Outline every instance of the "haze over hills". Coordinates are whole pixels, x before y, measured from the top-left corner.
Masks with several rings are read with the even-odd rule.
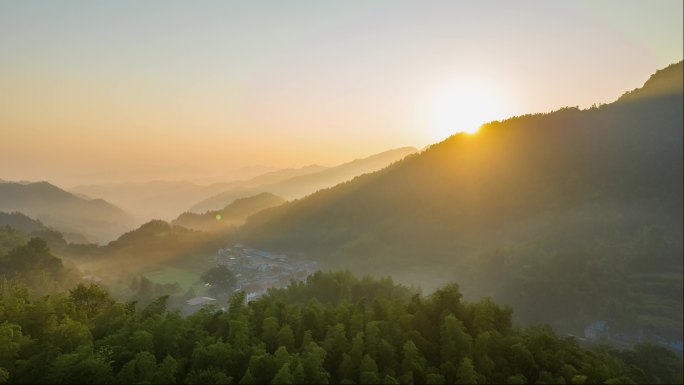
[[[250,179],[204,186],[182,181],[156,181],[141,183],[81,186],[69,193],[45,182],[39,185],[49,186],[52,193],[40,193],[40,204],[30,205],[25,200],[34,195],[21,193],[22,200],[8,193],[0,195],[8,203],[6,210],[19,210],[30,213],[37,212],[34,216],[43,220],[49,227],[59,231],[64,235],[52,231],[43,235],[60,257],[75,261],[84,268],[116,280],[128,274],[170,263],[185,258],[207,257],[226,244],[224,240],[216,239],[201,230],[217,232],[242,224],[247,217],[263,209],[282,204],[286,200],[267,192],[260,193],[236,200],[222,209],[201,214],[184,213],[171,224],[158,219],[141,223],[147,214],[165,212],[168,217],[174,208],[187,206],[187,198],[193,194],[206,194],[232,187],[246,192],[264,185],[273,185],[286,180],[285,185],[294,190],[299,182],[297,177],[317,176],[311,180],[304,178],[300,187],[305,190],[319,183],[331,183],[337,179],[369,169],[379,168],[416,149],[405,148],[389,151],[332,168],[315,165],[294,169],[286,169],[268,172]],[[140,209],[143,213],[136,212],[136,221],[127,216],[125,225],[117,227],[116,232],[106,233],[106,238],[87,237],[88,241],[101,243],[112,241],[103,246],[91,245],[69,245],[68,242],[86,243],[84,239],[68,234],[80,228],[83,234],[89,234],[96,230],[102,230],[102,224],[77,215],[80,211],[74,205],[82,202],[105,204],[123,212],[101,199],[91,199],[90,195],[101,194]],[[43,214],[48,206],[52,211],[69,210],[71,215]],[[24,182],[18,185],[30,189],[39,184]],[[113,214],[99,213],[104,218],[116,218]],[[222,214],[221,222],[216,220],[216,213]],[[16,218],[10,217],[13,226],[18,223]],[[62,218],[60,222],[52,220],[53,216]],[[333,172],[317,175],[329,169]],[[97,207],[88,213],[98,213]],[[137,228],[120,235],[133,227]],[[72,221],[66,225],[67,218]]]
[[[264,192],[268,192],[289,199],[300,198],[323,188],[328,188],[362,174],[378,170],[417,151],[414,147],[404,147],[390,150],[364,158],[355,160],[333,167],[301,175],[297,175],[287,179],[254,186],[239,186],[201,201],[191,207],[189,211],[200,212],[218,209],[227,205],[237,199],[255,195]]]
[[[189,207],[192,203],[229,189],[238,188],[249,188],[264,184],[277,182],[284,179],[315,172],[326,169],[322,166],[312,165],[303,167],[269,171],[251,178],[205,185],[200,183],[188,181],[156,180],[145,182],[136,182],[84,185],[73,187],[70,191],[75,194],[79,194],[89,197],[100,197],[117,205],[136,215],[140,222],[145,222],[153,218],[171,220]]]
[[[138,223],[147,221],[153,218],[164,219],[170,219],[174,217],[192,202],[217,192],[222,191],[221,187],[212,188],[187,181],[170,181],[157,180],[148,182],[134,182],[110,184],[84,185],[74,187],[70,191],[75,194],[80,194],[90,197],[101,197],[135,214]]]
[[[406,282],[420,282],[429,287],[456,280],[471,297],[487,295],[515,306],[518,319],[531,322],[549,322],[563,331],[580,332],[585,325],[605,319],[630,338],[682,338],[682,166],[683,162],[682,61],[655,73],[642,88],[628,93],[617,102],[585,110],[566,108],[547,114],[527,115],[484,125],[476,135],[459,134],[389,167],[251,217],[235,239],[260,248],[319,260],[329,267],[346,267],[355,271],[391,274]]]
[[[230,180],[246,180],[262,174],[277,171],[277,167],[261,165],[253,165],[234,168],[222,168],[218,170],[212,170],[195,164],[183,163],[176,163],[177,159],[172,162],[166,163],[154,163],[144,162],[129,164],[125,162],[119,162],[110,168],[105,169],[93,168],[90,172],[57,174],[55,177],[59,184],[67,186],[96,185],[115,185],[131,183],[143,183],[160,180],[167,181],[187,181],[201,185],[208,185],[214,183],[219,183]]]
[[[264,209],[282,204],[286,200],[267,191],[234,199],[222,209],[208,211],[202,214],[184,213],[171,223],[158,220],[149,221],[104,246],[98,247],[80,247],[68,246],[57,240],[59,257],[74,259],[85,269],[112,277],[118,277],[186,259],[185,263],[196,264],[193,260],[207,258],[219,248],[227,245],[224,239],[209,235],[206,231],[223,233],[234,226],[242,224],[247,217]],[[319,185],[333,184],[341,178],[349,178],[367,170],[381,168],[414,151],[411,147],[388,151],[331,168],[314,165],[295,169],[286,169],[266,173],[245,181],[237,181],[211,185],[207,187],[198,186],[187,182],[156,182],[102,186],[83,186],[74,190],[82,194],[107,193],[135,201],[137,196],[150,194],[144,201],[136,201],[138,205],[154,206],[160,202],[167,203],[160,194],[166,192],[180,201],[180,190],[190,191],[220,189],[233,186],[231,191],[246,195],[251,191],[259,191],[266,186],[275,186],[293,191],[307,191]],[[223,216],[219,223],[216,219],[217,212]]]
[[[219,209],[229,204],[235,199],[248,197],[264,192],[273,192],[269,189],[286,191],[293,198],[316,191],[318,188],[327,187],[351,178],[362,173],[379,169],[398,159],[407,153],[416,151],[412,148],[405,148],[385,152],[334,167],[314,165],[276,170],[256,167],[248,170],[269,170],[251,178],[213,183],[207,185],[189,180],[155,180],[147,182],[137,182],[81,185],[73,187],[70,192],[87,197],[99,197],[111,202],[136,215],[138,225],[153,219],[172,220],[195,202],[207,200],[211,203],[195,205],[191,211],[200,212]],[[310,174],[311,178],[296,179]],[[270,186],[288,180],[282,185]]]
[[[99,274],[106,274],[123,276],[141,270],[166,263],[170,263],[182,258],[187,258],[197,260],[199,256],[210,256],[217,250],[218,246],[208,233],[192,230],[179,226],[175,226],[160,220],[153,220],[133,230],[124,233],[120,237],[104,246],[91,250],[86,250],[81,256],[86,263],[80,264],[86,269],[100,269]]]
[[[41,221],[33,219],[21,213],[17,212],[5,213],[7,212],[0,212],[0,226],[8,226],[17,230],[19,230],[28,234],[39,231],[50,230]]]
[[[172,224],[192,229],[213,232],[224,230],[229,227],[242,225],[246,218],[262,210],[280,205],[286,202],[283,198],[277,196],[269,193],[263,193],[250,197],[237,199],[227,206],[220,210],[208,211],[203,214],[198,214],[186,212],[182,214],[176,219],[172,221]]]
[[[251,187],[278,182],[287,179],[303,175],[311,174],[322,171],[329,168],[324,166],[316,165],[310,165],[298,168],[290,168],[271,171],[258,175],[250,179],[240,180],[232,182],[227,182],[215,183],[210,186],[214,187],[226,189],[237,187]]]
[[[17,211],[39,220],[46,225],[65,233],[76,233],[81,235],[91,242],[105,242],[115,238],[131,227],[134,223],[133,219],[124,211],[102,199],[85,199],[65,191],[47,182],[24,183],[4,182],[0,184],[0,211],[11,212]]]

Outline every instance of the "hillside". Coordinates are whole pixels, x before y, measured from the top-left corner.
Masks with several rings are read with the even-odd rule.
[[[89,245],[71,245],[54,251],[59,256],[74,262],[84,271],[89,271],[101,277],[113,280],[117,280],[137,274],[144,270],[155,269],[166,264],[180,263],[186,266],[197,266],[205,264],[208,257],[215,254],[216,250],[223,246],[223,240],[215,239],[208,233],[173,225],[160,220],[153,220],[123,234],[118,238],[103,246]]]
[[[285,199],[269,193],[262,193],[251,197],[237,199],[222,209],[209,211],[202,214],[197,214],[187,212],[182,214],[172,222],[172,224],[192,229],[213,232],[224,230],[229,227],[242,225],[246,218],[262,210],[280,205],[284,203]]]
[[[114,238],[122,233],[133,224],[133,219],[121,209],[101,199],[87,199],[78,197],[47,182],[24,183],[0,182],[0,211],[10,212],[17,211],[39,220],[47,226],[52,227],[64,233],[76,233],[81,234],[91,242],[103,242]]]
[[[681,62],[672,64],[669,66],[656,72],[642,87],[627,92],[620,97],[618,101],[632,101],[642,99],[658,97],[670,95],[675,95],[681,92],[681,88],[684,83],[684,74],[681,68]]]
[[[8,226],[17,230],[27,233],[49,230],[41,221],[33,219],[21,213],[17,212],[5,213],[7,212],[0,212],[0,226]]]
[[[237,199],[255,195],[264,192],[268,192],[282,197],[286,199],[297,199],[321,189],[330,187],[365,173],[376,171],[415,152],[415,148],[405,147],[387,151],[315,172],[296,176],[276,182],[252,186],[242,186],[233,188],[199,202],[189,209],[194,212],[201,212],[218,209],[227,205]]]
[[[0,226],[6,226],[30,234],[43,237],[47,237],[48,234],[58,235],[57,231],[45,225],[39,220],[33,219],[19,212],[14,212],[10,213],[0,212]],[[78,244],[84,244],[89,243],[87,239],[81,235],[76,233],[59,233],[59,236],[63,241]]]
[[[69,189],[73,194],[91,197],[100,197],[119,206],[134,214],[139,221],[146,222],[151,219],[171,220],[188,208],[190,204],[210,197],[230,189],[245,189],[278,182],[282,180],[321,171],[326,168],[322,166],[311,165],[299,168],[291,168],[267,172],[248,179],[217,183],[205,185],[188,181],[158,181],[81,185]]]
[[[476,135],[459,134],[384,169],[251,217],[235,240],[260,248],[318,260],[330,267],[342,267],[379,274],[392,274],[405,282],[415,282],[431,288],[446,281],[458,280],[468,296],[488,295],[516,307],[519,319],[530,322],[550,322],[565,331],[581,334],[585,326],[599,320],[609,320],[612,330],[620,330],[625,339],[648,338],[665,340],[682,339],[682,118],[682,62],[657,72],[643,87],[630,93],[645,97],[627,98],[593,109],[566,108],[547,114],[527,115],[484,125]]]

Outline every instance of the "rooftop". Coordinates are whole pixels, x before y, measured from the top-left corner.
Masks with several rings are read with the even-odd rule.
[[[212,302],[216,300],[214,298],[206,297],[196,297],[186,301],[186,304],[191,306],[204,305]]]

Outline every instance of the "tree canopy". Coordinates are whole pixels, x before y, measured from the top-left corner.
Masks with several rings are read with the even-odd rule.
[[[448,285],[426,296],[386,279],[359,278],[347,271],[314,274],[305,282],[274,290],[254,301],[245,304],[245,294],[239,291],[230,299],[226,311],[209,306],[187,317],[167,308],[167,297],[160,297],[145,306],[113,300],[105,289],[95,284],[79,284],[73,289],[36,297],[18,277],[0,276],[0,383],[117,383],[312,384],[331,383],[366,384],[520,383],[674,383],[682,381],[682,361],[671,351],[655,345],[640,345],[626,351],[607,347],[582,348],[574,338],[561,338],[546,326],[519,328],[512,325],[512,310],[489,301],[464,302],[457,285]],[[44,262],[35,265],[38,270],[52,271],[58,266],[40,241],[33,240],[7,254]]]

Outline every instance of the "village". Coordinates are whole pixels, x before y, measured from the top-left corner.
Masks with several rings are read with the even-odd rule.
[[[274,254],[266,251],[255,249],[241,244],[237,244],[229,248],[221,249],[210,260],[217,265],[224,265],[234,273],[237,279],[236,291],[245,291],[247,303],[266,293],[269,288],[279,288],[287,286],[292,281],[304,281],[307,277],[318,269],[318,263],[314,261],[295,261],[282,254]]]
[[[629,335],[611,330],[610,323],[606,320],[600,320],[590,324],[585,327],[583,337],[579,337],[572,334],[568,334],[569,337],[576,338],[579,342],[584,344],[599,343],[605,343],[625,349],[629,349],[636,344],[647,342],[669,347],[680,354],[684,353],[684,346],[681,339],[666,338],[657,334],[649,333],[643,328],[638,334]]]
[[[237,278],[237,282],[234,292],[245,291],[245,302],[250,302],[267,293],[268,289],[285,287],[293,281],[303,281],[318,269],[319,264],[314,261],[293,260],[282,254],[277,254],[249,247],[242,244],[237,244],[229,248],[219,249],[215,255],[209,258],[209,265],[222,265],[228,268]],[[216,298],[202,296],[191,298],[185,301],[184,314],[191,314],[203,306],[216,303]]]

